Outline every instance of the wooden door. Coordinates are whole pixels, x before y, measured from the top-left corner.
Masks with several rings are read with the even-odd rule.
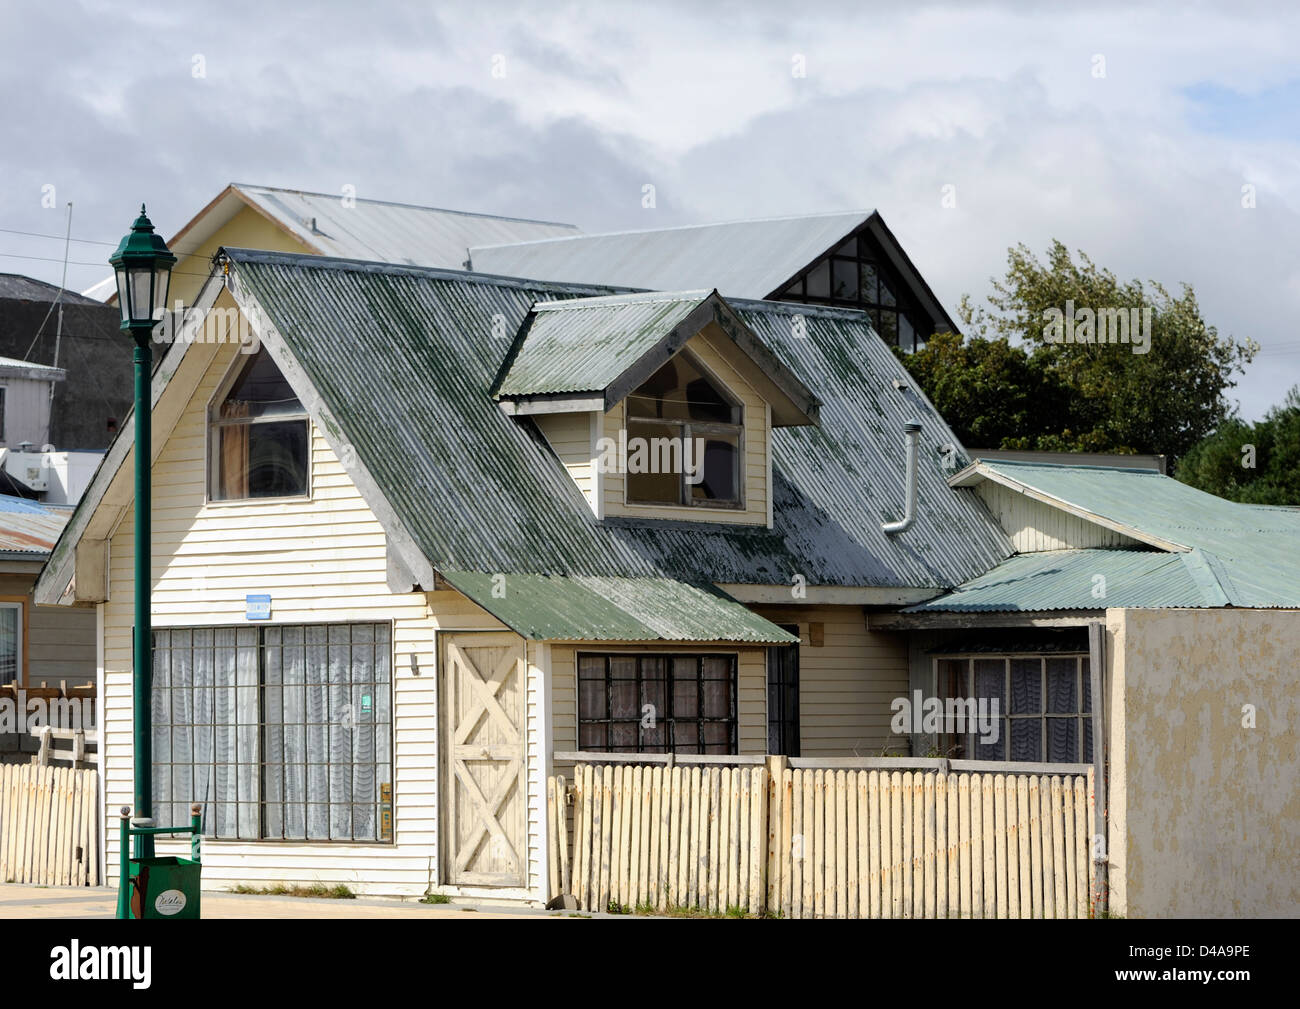
[[[466,633],[444,636],[442,671],[443,822],[441,836],[446,882],[460,885],[520,887],[526,886],[526,734],[525,711],[526,660],[523,640],[510,633]]]

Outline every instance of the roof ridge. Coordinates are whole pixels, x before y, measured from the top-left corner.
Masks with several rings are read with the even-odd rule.
[[[830,211],[806,214],[794,214],[715,221],[655,228],[628,229],[591,233],[584,232],[574,235],[529,240],[524,242],[502,243],[472,246],[471,251],[534,245],[588,239],[684,231],[695,229],[750,224],[757,224],[836,217],[859,218],[860,224],[878,212],[873,208],[842,211]]]
[[[714,293],[712,288],[703,288],[684,291],[664,292],[635,292],[626,294],[593,296],[589,298],[565,299],[535,303],[533,307],[535,311],[554,311],[604,307],[615,305],[633,305],[696,301],[703,301]]]
[[[357,196],[356,201],[370,204],[397,207],[480,218],[487,218],[512,222],[550,225],[577,229],[576,225],[564,222],[452,209],[397,201],[381,200]],[[338,199],[339,195],[308,190],[246,183],[231,182],[230,187],[247,192],[262,190],[277,193],[333,199]]]

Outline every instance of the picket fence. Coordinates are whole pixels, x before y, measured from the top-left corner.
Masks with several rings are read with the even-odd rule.
[[[1093,794],[1092,771],[1072,764],[1067,773],[981,772],[966,770],[792,766],[757,758],[732,758],[738,766],[629,763],[576,764],[571,789],[564,775],[550,778],[548,790],[551,894],[571,894],[583,909],[661,911],[696,908],[715,914],[751,914],[798,918],[1085,918],[1091,913]]]
[[[26,764],[0,764],[0,882],[52,885],[97,886],[101,881],[98,859],[97,798],[97,774],[96,770]]]

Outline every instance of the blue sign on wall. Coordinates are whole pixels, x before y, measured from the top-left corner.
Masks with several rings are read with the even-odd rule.
[[[246,620],[269,620],[271,616],[271,605],[272,597],[268,594],[247,594],[246,599]]]

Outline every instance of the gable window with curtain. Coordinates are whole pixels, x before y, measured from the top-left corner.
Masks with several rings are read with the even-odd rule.
[[[391,842],[391,829],[384,816],[385,794],[392,786],[391,627],[381,623],[165,629],[154,633],[153,695],[153,771],[155,815],[162,823],[187,822],[192,801],[202,804],[204,834],[217,839]]]
[[[741,470],[743,409],[713,381],[687,352],[677,354],[627,398],[627,439],[642,439],[649,445],[651,458],[673,460],[673,465],[657,465],[658,472],[629,472],[626,481],[627,503],[726,508],[742,508],[740,476]],[[700,468],[698,481],[690,482],[684,464],[687,442],[702,449],[691,461]],[[670,446],[669,451],[659,451],[656,446]],[[674,442],[679,447],[675,454],[670,450]]]
[[[209,496],[214,501],[305,496],[309,493],[310,436],[308,415],[264,346],[253,355],[239,358],[222,394],[218,396],[211,413]]]

